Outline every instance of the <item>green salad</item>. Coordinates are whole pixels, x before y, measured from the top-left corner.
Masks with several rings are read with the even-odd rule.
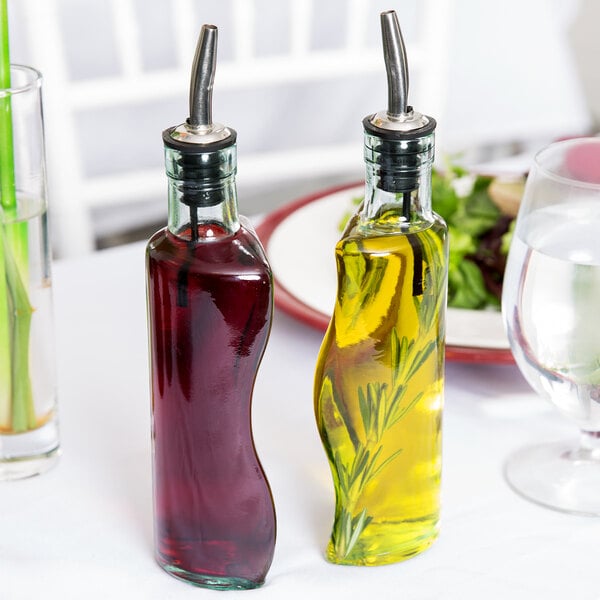
[[[448,226],[450,244],[448,282],[448,305],[455,308],[474,309],[499,308],[506,260],[514,223],[514,217],[503,213],[490,196],[490,186],[495,181],[493,177],[470,174],[461,167],[450,166],[443,172],[434,169],[432,176],[432,209],[445,220]],[[343,228],[351,214],[347,214],[339,226]],[[358,205],[363,198],[357,198],[352,201]]]
[[[479,309],[500,306],[503,277],[512,230],[513,217],[502,213],[491,197],[489,191],[494,178],[489,176],[469,175],[460,167],[451,167],[444,174],[434,171],[432,178],[432,208],[448,223],[450,246],[448,282],[448,305],[457,308]]]

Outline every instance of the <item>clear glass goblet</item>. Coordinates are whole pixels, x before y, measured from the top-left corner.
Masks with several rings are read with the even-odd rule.
[[[505,467],[505,475],[512,488],[526,498],[545,506],[572,513],[600,515],[600,139],[582,138],[555,143],[539,152],[528,177],[511,245],[504,279],[502,303],[504,320],[512,351],[518,366],[535,391],[549,400],[581,430],[579,445],[574,447],[568,443],[533,446],[520,450],[510,457]]]

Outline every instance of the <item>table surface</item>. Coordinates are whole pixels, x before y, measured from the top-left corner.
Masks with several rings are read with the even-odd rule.
[[[264,587],[250,592],[219,592],[192,587],[167,575],[153,561],[149,401],[143,244],[134,244],[54,264],[54,284],[62,455],[55,469],[34,479],[0,483],[0,599],[73,598],[185,599],[232,593],[251,594],[263,599],[350,598],[471,599],[600,598],[598,556],[600,519],[564,515],[526,502],[509,489],[502,476],[503,461],[512,451],[528,443],[578,436],[573,426],[559,418],[554,409],[532,393],[514,366],[447,364],[441,536],[429,551],[402,563],[381,567],[344,567],[328,564],[323,557],[333,515],[333,490],[329,469],[315,426],[312,403],[312,378],[322,334],[278,312],[255,388],[253,417],[256,446],[273,490],[278,517],[278,537],[274,560]]]

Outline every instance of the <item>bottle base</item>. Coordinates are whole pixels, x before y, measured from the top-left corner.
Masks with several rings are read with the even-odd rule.
[[[362,552],[357,548],[345,556],[340,556],[332,542],[329,543],[326,553],[326,559],[330,562],[334,564],[353,566],[381,566],[401,562],[409,559],[425,551],[434,543],[438,536],[437,527],[431,534],[414,539],[397,545],[392,548],[388,547],[384,550],[377,552],[374,547],[375,551],[371,552],[367,550]]]
[[[30,457],[22,457],[14,459],[4,460],[0,460],[0,481],[6,481],[23,479],[28,478],[45,473],[55,466],[58,461],[60,453],[58,447],[54,450],[43,455]]]
[[[41,427],[27,432],[15,434],[0,434],[0,481],[15,480],[32,477],[46,472],[56,465],[60,454],[57,423],[55,418]]]
[[[157,559],[158,565],[170,575],[189,584],[199,587],[225,591],[232,590],[239,590],[254,589],[262,586],[265,581],[254,581],[243,578],[222,576],[205,573],[190,572],[172,565],[163,563],[158,557]]]

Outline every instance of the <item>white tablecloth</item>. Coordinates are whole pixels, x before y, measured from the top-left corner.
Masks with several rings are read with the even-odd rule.
[[[525,502],[508,488],[502,477],[503,460],[511,451],[529,442],[577,435],[577,431],[530,391],[515,367],[448,364],[444,426],[443,512],[440,538],[429,551],[402,563],[383,567],[342,567],[329,564],[323,558],[332,520],[333,490],[328,465],[313,421],[312,380],[321,334],[277,311],[268,348],[256,384],[253,413],[256,445],[273,490],[278,517],[278,536],[274,560],[264,587],[247,593],[262,599],[372,598],[461,600],[491,598],[518,600],[575,598],[579,600],[600,599],[600,520],[562,514]],[[149,407],[143,245],[137,244],[54,265],[62,457],[56,469],[30,480],[0,483],[0,600],[123,598],[153,600],[196,598],[222,593],[193,587],[166,575],[153,560]]]

